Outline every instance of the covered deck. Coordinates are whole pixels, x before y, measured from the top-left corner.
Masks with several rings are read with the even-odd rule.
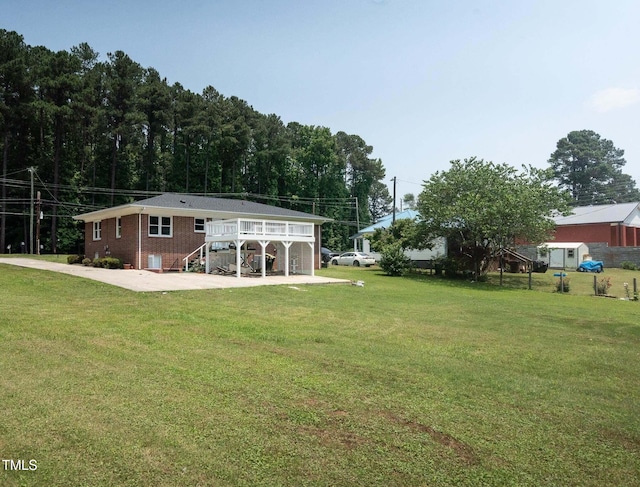
[[[314,246],[315,240],[313,223],[275,220],[238,218],[226,220],[208,221],[205,227],[205,260],[206,272],[209,273],[216,269],[235,274],[238,278],[249,269],[253,274],[258,268],[262,277],[266,277],[267,271],[271,271],[274,265],[287,276],[291,274],[301,274],[314,275]]]

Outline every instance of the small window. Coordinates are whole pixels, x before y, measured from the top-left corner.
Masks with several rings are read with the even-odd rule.
[[[567,257],[570,258],[574,258],[574,249],[567,249]]]
[[[101,240],[101,229],[102,231],[101,225],[101,221],[94,221],[93,224],[93,240]]]
[[[121,217],[117,217],[116,220],[116,224],[115,228],[116,234],[116,238],[121,238],[122,234],[122,221]]]
[[[194,218],[194,232],[197,233],[204,233],[205,231],[205,219],[203,218]]]
[[[156,237],[172,237],[172,217],[149,216],[149,236]]]

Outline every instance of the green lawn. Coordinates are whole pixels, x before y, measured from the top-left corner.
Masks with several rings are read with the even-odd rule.
[[[365,281],[365,287],[342,285],[255,288],[161,293],[137,293],[66,275],[0,265],[0,458],[38,461],[36,471],[9,471],[0,464],[0,485],[257,486],[447,485],[594,486],[640,485],[640,303],[588,296],[593,275],[571,273],[571,293],[556,294],[551,273],[535,275],[533,291],[526,290],[526,276],[506,275],[503,288],[490,283],[449,281],[430,276],[386,277],[377,269],[329,268],[319,274]],[[638,272],[606,270],[614,282],[610,293],[625,297],[621,282],[631,282]]]

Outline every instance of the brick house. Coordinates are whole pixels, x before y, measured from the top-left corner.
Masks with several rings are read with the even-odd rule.
[[[605,243],[610,247],[635,247],[640,246],[640,206],[638,202],[629,203],[586,206],[573,208],[571,215],[554,217],[556,228],[554,242],[566,242]]]
[[[75,216],[74,219],[85,222],[85,255],[91,258],[109,256],[116,257],[138,269],[167,270],[180,270],[186,268],[192,260],[198,260],[206,265],[207,272],[219,269],[233,272],[239,277],[248,269],[266,275],[267,269],[284,273],[314,274],[314,269],[320,268],[321,225],[330,219],[306,213],[248,201],[169,193],[136,202]]]

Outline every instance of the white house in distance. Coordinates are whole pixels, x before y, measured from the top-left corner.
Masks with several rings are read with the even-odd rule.
[[[382,218],[375,223],[361,230],[350,237],[354,242],[354,251],[359,251],[367,253],[373,256],[376,260],[380,260],[381,256],[379,253],[371,251],[369,238],[378,228],[382,229],[390,227],[393,222],[393,213]],[[447,256],[446,240],[442,238],[438,238],[433,243],[433,248],[423,250],[407,249],[405,253],[416,267],[427,267],[432,260]],[[420,215],[417,211],[408,209],[400,212],[396,212],[395,220],[408,219],[419,219]]]

